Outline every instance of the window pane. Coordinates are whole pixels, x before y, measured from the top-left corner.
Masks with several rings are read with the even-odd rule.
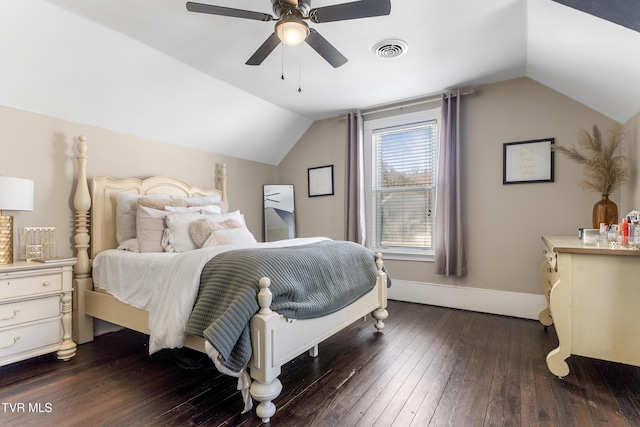
[[[417,249],[430,249],[432,245],[432,218],[431,214],[433,189],[424,190],[380,192],[379,214],[380,222],[380,238],[378,243],[380,247],[405,247]]]
[[[435,195],[435,152],[437,136],[437,121],[430,121],[372,130],[372,140],[375,160],[373,189],[375,197],[374,224],[375,246],[382,248],[432,249],[433,221],[432,212]]]

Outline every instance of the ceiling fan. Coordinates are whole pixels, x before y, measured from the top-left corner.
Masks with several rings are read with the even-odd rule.
[[[274,16],[269,14],[245,10],[191,2],[186,3],[187,11],[263,21],[276,21],[274,33],[262,44],[246,63],[248,65],[260,65],[273,50],[282,42],[287,45],[296,46],[304,41],[335,68],[342,66],[347,62],[346,58],[332,45],[314,29],[308,26],[305,19],[315,23],[322,23],[389,15],[391,8],[390,0],[363,0],[311,9],[311,0],[271,0]]]

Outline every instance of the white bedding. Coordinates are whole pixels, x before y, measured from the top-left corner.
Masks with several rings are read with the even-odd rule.
[[[131,305],[148,311],[150,336],[149,345],[149,353],[151,354],[163,348],[171,348],[182,347],[184,343],[186,324],[198,293],[201,270],[207,262],[217,254],[232,250],[247,248],[271,248],[304,245],[329,239],[320,237],[314,238],[302,238],[265,243],[214,246],[181,253],[137,253],[114,249],[100,252],[93,261],[93,278],[95,287],[103,289],[121,301]]]

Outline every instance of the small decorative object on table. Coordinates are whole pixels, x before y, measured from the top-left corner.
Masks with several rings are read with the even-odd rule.
[[[584,165],[584,171],[585,179],[579,182],[584,189],[599,192],[603,197],[594,205],[592,217],[593,228],[599,229],[601,223],[610,224],[619,222],[617,206],[613,201],[609,200],[609,195],[620,187],[628,183],[628,169],[629,157],[614,154],[622,143],[625,136],[625,127],[617,122],[609,129],[607,141],[603,141],[602,136],[597,126],[594,125],[592,135],[584,130],[579,131],[578,142],[585,152],[580,152],[573,145],[569,148],[556,144],[553,149],[558,151],[570,159]]]
[[[25,254],[25,258],[27,261],[32,260],[38,260],[57,259],[57,246],[58,244],[55,227],[25,227],[24,230]]]

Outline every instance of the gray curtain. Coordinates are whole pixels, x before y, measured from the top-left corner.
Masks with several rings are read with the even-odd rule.
[[[346,240],[365,245],[364,196],[363,146],[363,122],[361,112],[353,112],[348,114],[347,120],[348,124],[348,135],[346,169],[346,224],[345,228],[346,236]]]
[[[438,174],[436,188],[436,223],[435,252],[434,257],[436,274],[463,276],[467,273],[463,228],[463,215],[460,161],[461,152],[460,141],[460,127],[459,122],[461,98],[460,90],[454,93],[443,94],[440,127]]]

